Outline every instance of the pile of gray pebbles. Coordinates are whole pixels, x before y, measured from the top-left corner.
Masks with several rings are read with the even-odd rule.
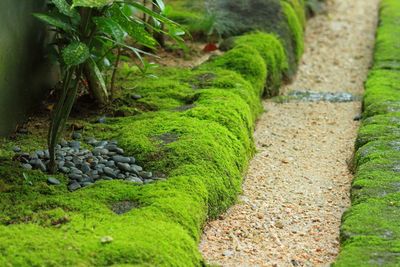
[[[73,140],[69,141],[63,140],[57,146],[56,151],[57,167],[58,171],[69,177],[68,190],[74,191],[84,187],[89,186],[100,180],[112,180],[116,179],[123,180],[136,184],[144,184],[151,183],[157,180],[162,180],[165,178],[160,178],[154,177],[152,172],[144,171],[142,167],[136,164],[136,159],[132,156],[125,156],[123,149],[119,147],[117,141],[99,141],[94,138],[86,138],[85,143],[91,146],[91,149],[87,149],[81,146],[82,135],[76,131],[72,136]],[[15,147],[14,151],[23,168],[30,170],[35,169],[47,172],[49,161],[49,150],[40,150],[30,153],[23,152],[19,147]],[[54,185],[61,185],[60,181],[53,177],[49,177],[47,183]]]

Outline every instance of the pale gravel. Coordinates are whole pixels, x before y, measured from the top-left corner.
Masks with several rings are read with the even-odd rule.
[[[352,176],[347,164],[352,160],[354,143],[359,124],[352,119],[360,113],[361,102],[341,103],[307,103],[303,102],[277,103],[267,101],[264,103],[266,111],[258,122],[255,137],[258,153],[252,161],[246,178],[243,185],[243,193],[238,203],[216,221],[209,222],[205,229],[200,248],[206,260],[210,263],[225,266],[327,266],[335,260],[339,250],[339,230],[342,213],[350,204],[349,193]],[[328,2],[327,14],[318,16],[309,22],[306,37],[306,50],[297,76],[294,82],[283,89],[284,93],[293,90],[305,90],[337,92],[346,92],[361,94],[371,60],[377,16],[378,0],[332,0]]]

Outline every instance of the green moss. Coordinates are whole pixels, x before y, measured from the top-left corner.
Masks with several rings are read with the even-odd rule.
[[[235,45],[247,45],[252,47],[256,49],[264,60],[267,67],[267,72],[268,74],[266,86],[264,93],[265,96],[269,97],[278,95],[284,73],[288,71],[288,63],[284,48],[282,44],[276,36],[272,34],[268,34],[260,32],[256,32],[238,37],[235,41]]]
[[[201,68],[209,70],[209,69],[218,68],[230,70],[234,71],[242,75],[242,77],[251,83],[256,93],[260,96],[262,95],[264,87],[266,83],[267,72],[267,68],[265,62],[256,49],[250,46],[246,45],[237,45],[234,49],[230,50],[223,55],[215,58],[211,61],[203,65]]]
[[[303,0],[283,0],[286,2],[290,4],[295,12],[298,19],[303,29],[305,29],[306,23],[305,4]]]
[[[204,262],[198,250],[202,227],[208,218],[215,218],[233,204],[241,190],[242,177],[255,150],[253,136],[255,122],[262,109],[260,99],[266,83],[277,90],[283,72],[294,68],[288,48],[292,42],[284,43],[276,36],[257,32],[238,39],[235,48],[195,69],[161,68],[151,72],[159,78],[143,77],[129,69],[129,77],[119,77],[118,86],[124,89],[113,104],[115,109],[126,117],[108,119],[107,123],[99,124],[84,123],[84,135],[105,139],[116,139],[128,154],[135,156],[140,164],[160,177],[164,176],[168,179],[143,186],[138,186],[122,181],[102,181],[73,193],[67,191],[68,178],[61,175],[55,176],[63,183],[59,186],[50,186],[46,183],[48,176],[38,171],[25,171],[10,159],[12,145],[18,145],[27,151],[34,150],[45,145],[45,134],[41,133],[19,137],[13,142],[2,143],[0,147],[0,204],[2,208],[0,218],[0,266],[107,266],[203,266]],[[293,0],[286,8],[290,22],[278,26],[283,30],[289,23],[293,29],[301,26],[291,5],[299,2]],[[195,12],[184,16],[193,18],[202,10],[188,6],[190,1],[171,1],[182,8],[181,12]],[[122,214],[115,213],[113,209],[121,203],[132,203],[132,209]],[[110,242],[102,242],[102,237],[112,237]],[[297,43],[301,36],[294,34]]]
[[[356,149],[357,149],[369,142],[373,141],[382,140],[398,140],[399,138],[400,118],[400,113],[396,112],[392,112],[387,114],[377,115],[364,119],[357,138],[356,143]]]
[[[207,36],[213,24],[213,18],[207,14],[204,1],[173,0],[167,2],[166,8],[164,12],[167,17],[173,21],[178,23],[190,34],[195,37],[200,38]]]
[[[376,48],[376,52],[374,56],[375,64],[374,68],[391,69],[400,70],[400,53],[397,45],[400,41],[400,30],[398,26],[398,22],[400,19],[400,13],[397,11],[400,10],[400,3],[395,0],[386,0],[381,3],[380,15],[380,25],[378,29],[377,35]]]
[[[399,128],[400,124],[400,72],[397,66],[400,58],[400,51],[396,48],[399,38],[398,22],[400,17],[400,2],[391,0],[382,0],[381,5],[381,20],[378,31],[374,65],[368,77],[366,84],[366,94],[364,100],[364,106],[363,121],[356,144],[357,151],[355,157],[356,173],[352,188],[352,207],[345,213],[341,230],[342,244],[342,249],[335,266],[397,266],[400,261],[400,226],[399,222],[400,214],[400,144],[399,140],[400,134]]]
[[[294,45],[295,58],[297,63],[299,62],[304,51],[304,34],[303,29],[301,25],[301,23],[294,10],[292,6],[286,2],[282,2],[282,7],[287,20]]]
[[[364,107],[366,116],[391,112],[396,112],[397,108],[390,108],[393,107],[397,107],[400,96],[400,72],[391,70],[378,70],[376,69],[370,72],[368,79],[366,83],[366,94],[364,100]]]

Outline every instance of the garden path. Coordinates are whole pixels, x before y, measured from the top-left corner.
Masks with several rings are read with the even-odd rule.
[[[243,185],[243,193],[238,203],[216,221],[209,222],[205,229],[200,248],[206,260],[210,263],[226,266],[327,266],[335,260],[339,250],[339,230],[342,213],[350,204],[349,193],[352,176],[348,164],[352,161],[353,148],[359,124],[354,118],[361,113],[361,101],[355,101],[343,103],[293,101],[283,102],[264,101],[266,111],[258,122],[255,137],[258,153],[252,161],[246,178]],[[314,18],[309,21],[305,39],[306,49],[295,81],[281,90],[285,94],[293,90],[307,90],[323,92],[347,92],[357,95],[363,94],[363,86],[371,61],[377,17],[378,0],[328,0],[327,12]]]

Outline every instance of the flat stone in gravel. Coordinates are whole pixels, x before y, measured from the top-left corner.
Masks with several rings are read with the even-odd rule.
[[[72,192],[72,191],[76,191],[77,189],[81,188],[81,185],[76,181],[74,181],[68,185],[68,190]]]
[[[53,177],[49,177],[47,180],[47,183],[51,185],[60,185],[61,183],[59,180]]]

